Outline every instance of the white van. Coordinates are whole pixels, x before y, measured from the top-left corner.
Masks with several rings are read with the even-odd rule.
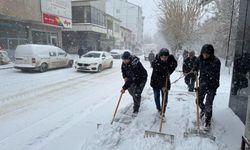
[[[45,72],[49,69],[59,68],[66,67],[72,67],[73,63],[73,59],[71,56],[61,49],[57,47],[50,45],[27,44],[26,44],[25,45],[21,45],[17,46],[15,53],[15,63],[14,67],[17,69],[21,69],[23,71],[34,70],[38,70],[41,72]]]

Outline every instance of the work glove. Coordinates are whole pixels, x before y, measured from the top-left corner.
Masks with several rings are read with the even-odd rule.
[[[125,93],[125,90],[122,88],[120,92],[123,94]]]
[[[167,88],[165,87],[163,87],[162,90],[163,92],[167,92]]]

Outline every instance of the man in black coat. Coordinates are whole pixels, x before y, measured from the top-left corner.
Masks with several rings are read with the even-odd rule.
[[[195,53],[194,51],[190,51],[192,52],[189,52],[189,54],[188,58],[185,59],[183,65],[183,72],[185,76],[185,82],[188,86],[189,90],[189,92],[193,92],[194,90],[194,86],[196,78],[196,75],[195,74],[191,72],[194,66],[195,61],[196,63],[197,57],[196,58]]]
[[[150,63],[150,64],[152,68],[152,63],[155,57],[155,55],[152,50],[149,54],[148,59]]]
[[[130,94],[133,98],[134,104],[133,110],[133,114],[134,116],[138,114],[140,106],[141,100],[141,94],[145,86],[147,79],[147,72],[141,63],[138,57],[132,55],[128,52],[124,52],[122,56],[122,58],[123,62],[121,67],[122,73],[125,83],[122,88],[121,93],[125,93],[126,90],[128,90]]]
[[[79,58],[81,58],[81,57],[84,53],[84,51],[82,47],[80,47],[78,51]]]
[[[218,86],[219,88],[220,76],[221,61],[214,55],[214,49],[212,45],[208,44],[207,44],[202,47],[200,56],[199,57],[194,67],[195,72],[199,71],[200,72],[199,81],[199,90],[198,88],[199,94],[199,106],[201,110],[201,118],[205,115],[205,127],[209,128],[211,124],[212,112],[213,103],[216,93]],[[204,105],[204,99],[206,95],[206,101]]]
[[[173,73],[177,66],[177,62],[173,55],[171,55],[169,54],[169,50],[165,48],[162,48],[159,53],[156,57],[154,61],[152,62],[152,66],[153,70],[151,78],[151,82],[150,84],[153,89],[156,107],[159,113],[161,113],[162,111],[162,107],[160,103],[160,92],[161,94],[163,99],[164,93],[165,92],[169,93],[166,91],[169,90],[170,90],[170,75]],[[166,104],[164,109],[166,110],[166,107],[168,99],[168,95],[166,95]],[[166,80],[168,77],[168,82],[167,84],[168,86],[166,90]],[[165,111],[163,112],[164,114],[165,112]]]

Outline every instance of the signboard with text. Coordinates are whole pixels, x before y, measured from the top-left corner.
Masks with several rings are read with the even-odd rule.
[[[60,27],[67,28],[72,28],[72,17],[71,4],[71,0],[41,0],[41,4],[42,16],[43,14],[42,19],[43,23],[46,24]]]
[[[72,28],[72,20],[70,19],[65,18],[52,15],[43,13],[43,23],[46,24],[55,26],[65,28]]]

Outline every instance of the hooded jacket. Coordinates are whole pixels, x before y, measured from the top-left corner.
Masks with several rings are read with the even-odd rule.
[[[206,89],[216,89],[219,87],[220,83],[220,73],[221,63],[219,59],[214,55],[214,49],[212,45],[207,44],[202,47],[201,53],[194,66],[194,71],[200,72],[200,76],[199,79],[200,85],[204,85],[208,88]],[[210,55],[211,56],[207,59],[204,59],[202,54],[205,53],[206,53]]]
[[[122,63],[121,70],[122,70],[122,74],[123,78],[127,78],[128,79],[125,83],[123,87],[124,90],[126,90],[133,84],[139,85],[140,83],[148,81],[147,80],[147,72],[146,70],[141,63],[138,57],[134,56],[132,56],[128,59],[130,59],[130,63],[128,64]]]
[[[155,59],[152,63],[152,66],[153,70],[151,78],[151,82],[150,84],[152,88],[155,88],[160,89],[164,87],[166,83],[166,78],[168,74],[169,76],[173,73],[177,66],[177,62],[173,55],[169,55],[168,60],[165,62],[161,61],[159,55],[157,55]],[[171,86],[170,83],[170,79],[168,79],[168,89],[169,91]]]

